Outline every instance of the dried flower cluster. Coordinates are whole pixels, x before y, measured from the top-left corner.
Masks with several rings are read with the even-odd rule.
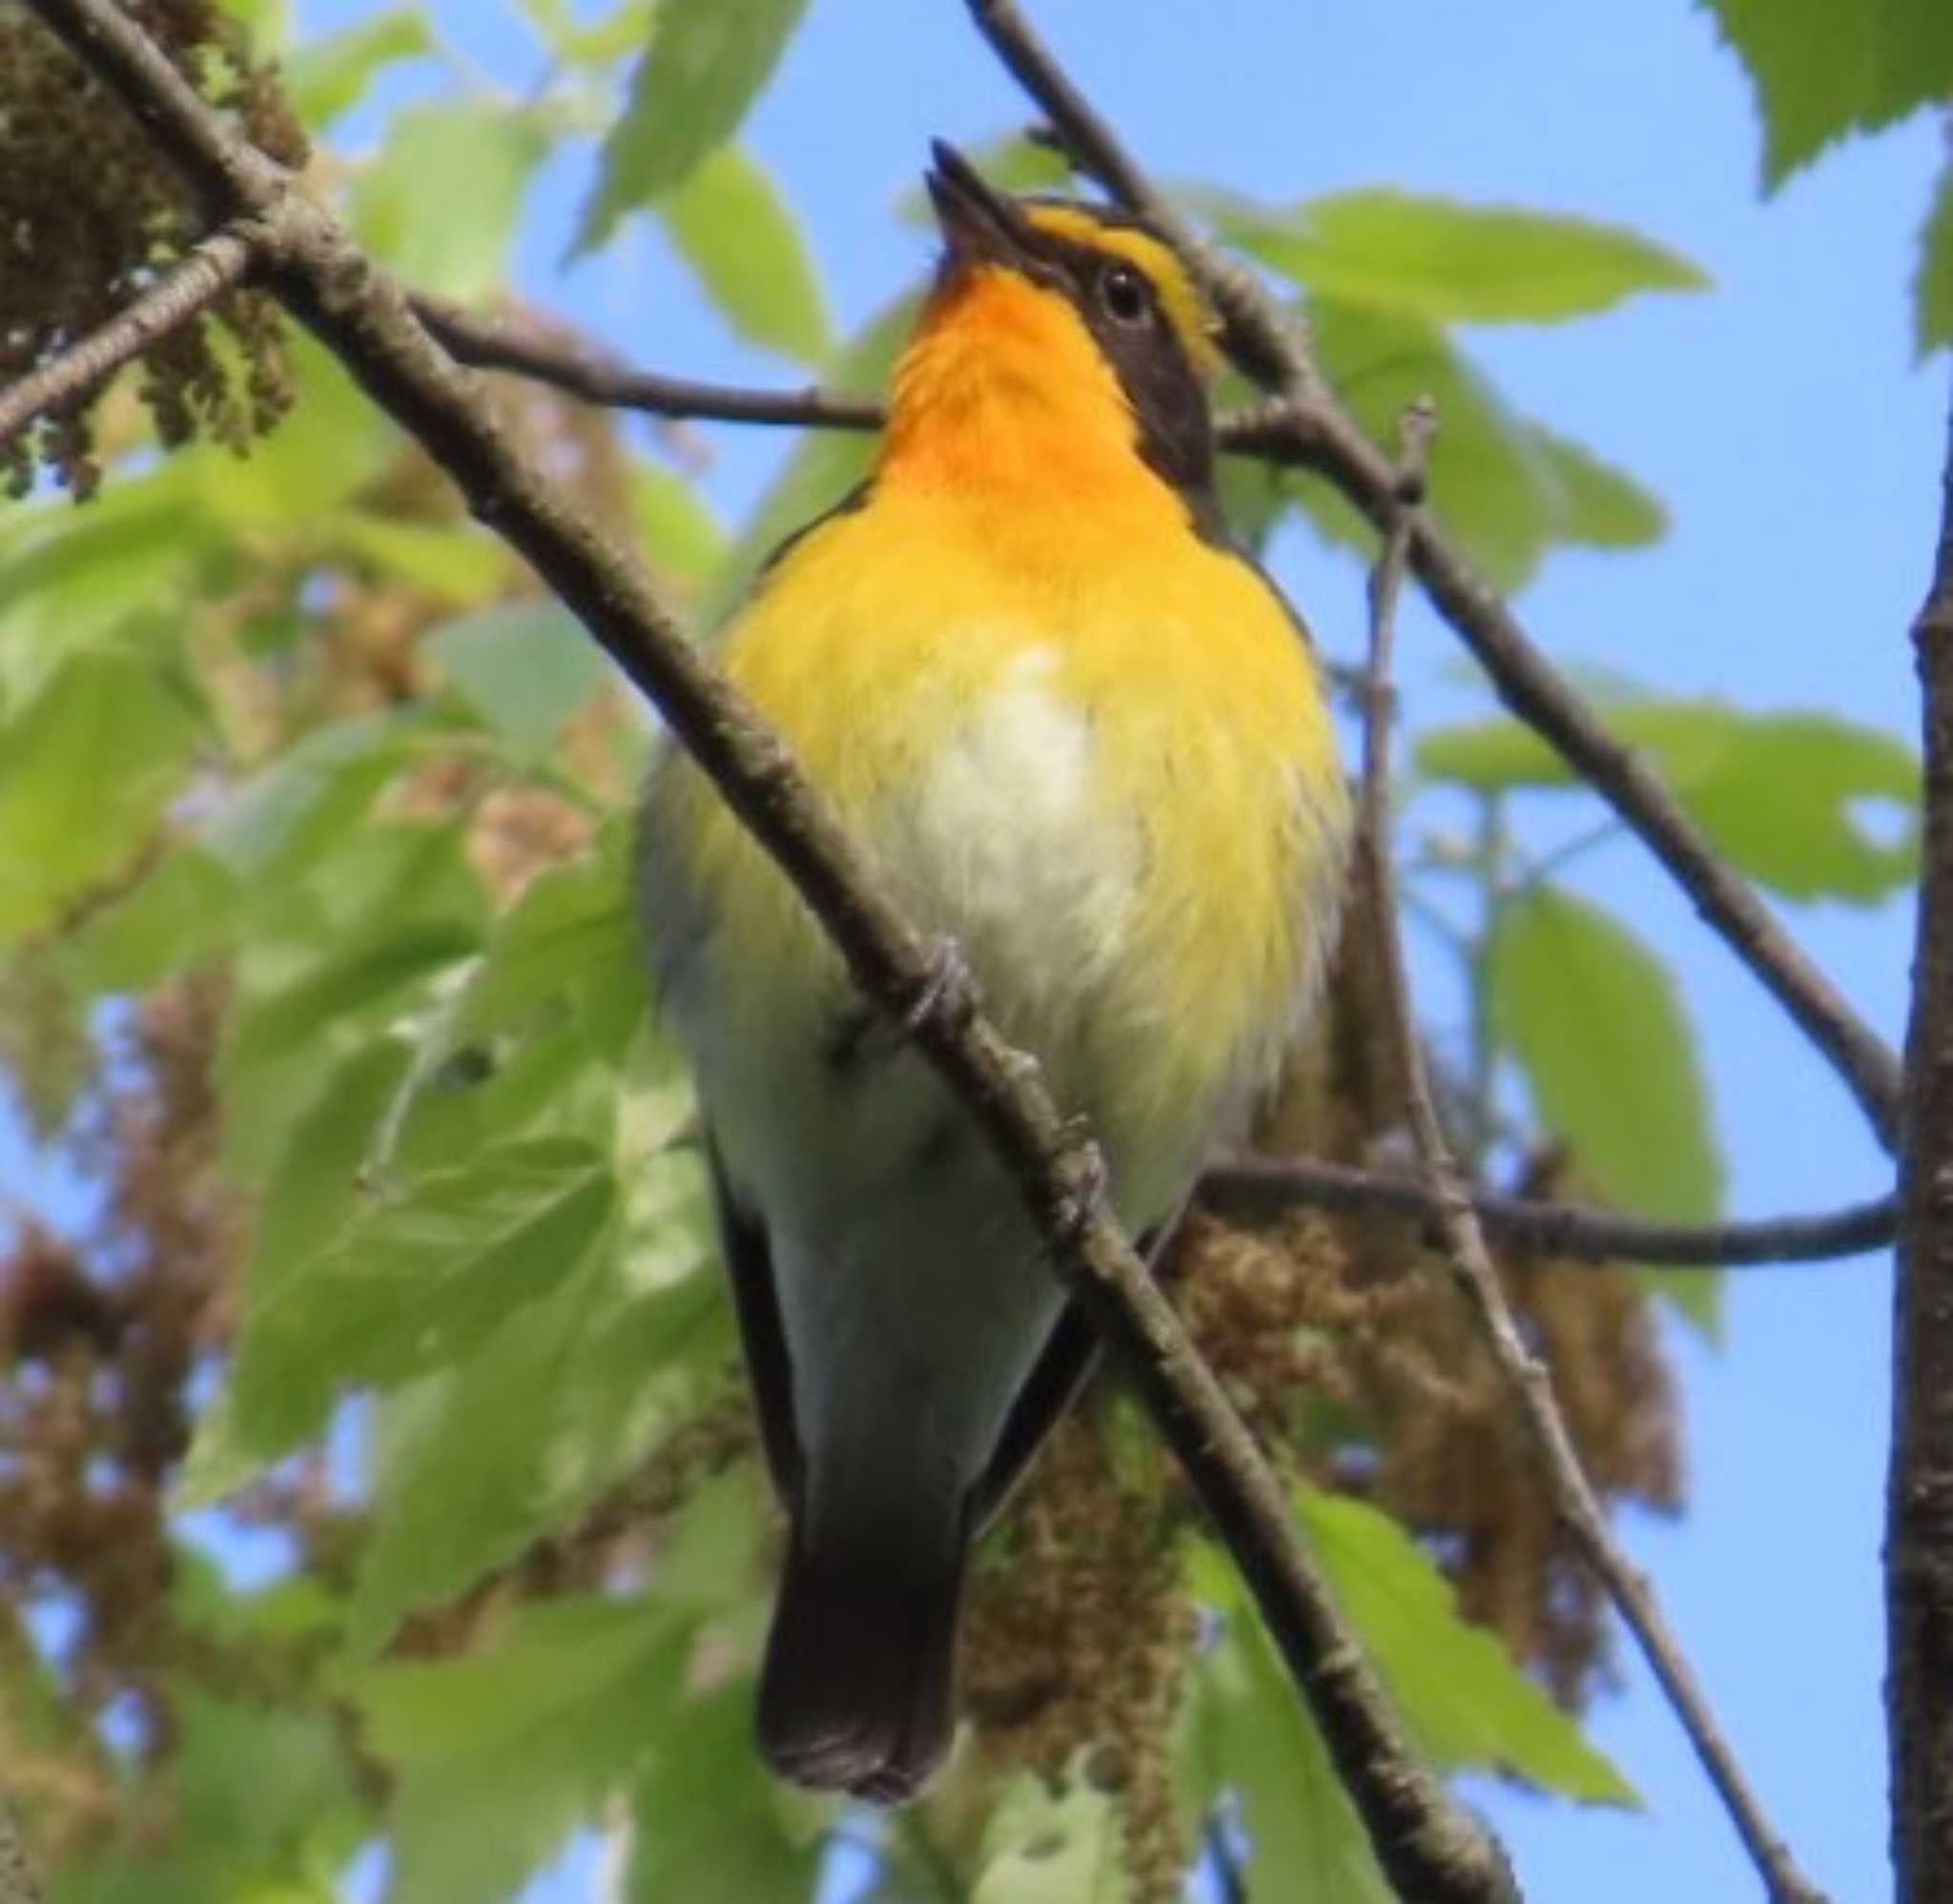
[[[0,10],[0,384],[38,366],[111,318],[207,234],[201,207],[146,133],[24,10]],[[233,293],[205,316],[160,338],[142,355],[140,394],[166,446],[202,435],[239,448],[270,427],[292,400],[277,307],[268,297],[249,290]],[[242,26],[213,0],[139,0],[130,10],[188,76],[227,110],[261,148],[293,165],[304,163],[306,145],[271,66],[253,61]],[[0,449],[0,478],[15,496],[27,492],[37,458],[79,497],[92,493],[101,478],[88,397],[48,416],[29,435]]]

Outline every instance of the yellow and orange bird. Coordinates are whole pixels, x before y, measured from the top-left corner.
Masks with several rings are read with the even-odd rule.
[[[1097,207],[1002,197],[940,143],[927,180],[947,252],[894,383],[891,419],[871,479],[778,552],[724,636],[730,675],[785,735],[915,922],[957,946],[1001,1032],[1038,1057],[1057,1102],[1090,1120],[1120,1218],[1141,1237],[1172,1217],[1215,1141],[1238,1128],[1305,1023],[1334,932],[1348,803],[1309,638],[1264,576],[1227,542],[1217,510],[1205,375],[1215,363],[1214,319],[1172,250],[1142,223]],[[1017,1193],[972,1119],[915,1052],[876,1029],[812,914],[684,756],[673,749],[654,768],[643,814],[639,893],[655,986],[696,1076],[724,1245],[771,1469],[792,1527],[758,1695],[761,1748],[787,1778],[890,1803],[911,1796],[942,1758],[953,1731],[953,1651],[968,1545],[1018,1479],[1091,1365],[1094,1336],[1053,1275]]]

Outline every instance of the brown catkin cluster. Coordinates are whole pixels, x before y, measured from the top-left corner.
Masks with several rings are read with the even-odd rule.
[[[0,9],[0,384],[45,362],[115,315],[207,234],[204,212],[149,135],[24,9]],[[141,358],[140,394],[166,446],[205,436],[239,448],[270,427],[292,400],[277,307],[261,294],[240,290],[151,346]],[[129,10],[176,64],[263,149],[292,165],[303,164],[307,147],[273,67],[253,61],[242,27],[213,0],[132,0]],[[27,492],[38,459],[79,497],[91,494],[101,479],[88,406],[93,391],[0,450],[0,478],[16,496]]]
[[[222,999],[215,983],[184,979],[151,994],[95,1080],[96,1108],[87,1142],[100,1159],[109,1203],[95,1230],[76,1240],[29,1223],[0,1263],[0,1602],[18,1608],[31,1589],[59,1584],[80,1614],[61,1665],[71,1692],[62,1725],[34,1739],[16,1736],[10,1717],[0,1717],[0,1753],[26,1757],[42,1805],[38,1832],[51,1848],[78,1843],[112,1821],[115,1801],[93,1719],[118,1699],[133,1699],[150,1753],[166,1750],[171,1730],[162,1679],[179,1656],[168,1597],[174,1567],[166,1518],[165,1485],[189,1438],[185,1385],[194,1364],[219,1338],[240,1236],[235,1210],[217,1181],[210,1067]],[[16,1631],[0,1635],[0,1650],[27,1645]]]
[[[987,1756],[1027,1766],[1054,1780],[1078,1764],[1118,1802],[1133,1897],[1150,1904],[1181,1896],[1188,1847],[1172,1791],[1171,1734],[1197,1631],[1196,1613],[1182,1585],[1179,1540],[1183,1509],[1160,1484],[1157,1461],[1137,1483],[1115,1470],[1113,1424],[1099,1412],[1081,1408],[1059,1426],[973,1580],[959,1655],[961,1697]]]

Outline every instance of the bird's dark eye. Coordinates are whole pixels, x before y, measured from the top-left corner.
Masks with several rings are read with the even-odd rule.
[[[1117,322],[1127,325],[1141,325],[1149,319],[1152,309],[1152,289],[1141,273],[1127,264],[1116,263],[1103,268],[1098,279],[1098,294],[1102,309]]]

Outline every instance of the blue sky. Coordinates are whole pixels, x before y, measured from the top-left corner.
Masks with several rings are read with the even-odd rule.
[[[1554,557],[1519,601],[1525,622],[1555,657],[1620,667],[1665,689],[1831,711],[1910,734],[1917,726],[1906,626],[1924,583],[1944,424],[1945,367],[1912,364],[1904,290],[1941,139],[1924,120],[1830,155],[1767,204],[1758,201],[1759,140],[1746,79],[1703,13],[1677,0],[1273,9],[1253,0],[1208,0],[1197,10],[1142,0],[1031,0],[1030,11],[1156,174],[1232,183],[1274,200],[1373,182],[1585,214],[1635,226],[1696,259],[1717,279],[1710,296],[1648,299],[1577,326],[1484,331],[1470,341],[1519,406],[1616,461],[1667,499],[1675,529],[1654,552]],[[1630,1516],[1625,1525],[1765,1801],[1812,1873],[1841,1901],[1886,1893],[1879,1551],[1888,1421],[1888,1264],[1869,1259],[1821,1269],[1755,1272],[1735,1280],[1722,1348],[1674,1333],[1688,1414],[1691,1509],[1677,1525]],[[750,132],[807,221],[845,329],[924,264],[928,238],[888,215],[936,134],[971,141],[1024,120],[1024,106],[949,0],[816,0]],[[1806,1208],[1876,1192],[1882,1164],[1843,1093],[1633,844],[1594,854],[1583,876],[1675,958],[1700,1033],[1737,1213]],[[1741,1897],[1757,1889],[1728,1827],[1638,1662],[1622,1651],[1622,1690],[1597,1706],[1592,1728],[1650,1801],[1645,1815],[1582,1813],[1483,1783],[1471,1788],[1508,1840],[1531,1895],[1595,1903]],[[642,360],[683,374],[786,382],[795,373],[733,345],[642,225],[599,261],[558,274],[584,174],[566,161],[538,185],[523,249],[524,285]],[[1828,906],[1793,915],[1802,941],[1884,1033],[1902,1033],[1910,916]],[[1361,575],[1299,534],[1280,545],[1276,571],[1334,653],[1350,653],[1361,636]],[[1453,640],[1418,604],[1406,615],[1403,664],[1412,719],[1470,705],[1455,682]],[[535,48],[501,5],[444,3],[436,10],[488,73],[514,87],[534,74]],[[789,445],[774,433],[714,428],[712,491],[735,517]],[[364,12],[358,0],[299,0],[306,32]],[[535,1894],[585,1895],[582,1870]],[[0,1182],[21,1169],[0,1127]]]

